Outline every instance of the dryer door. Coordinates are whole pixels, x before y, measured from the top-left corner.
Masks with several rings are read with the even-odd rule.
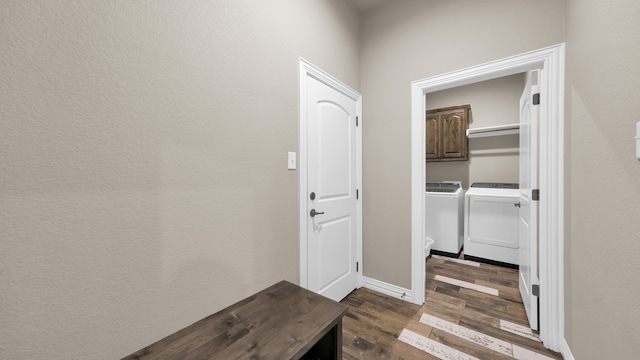
[[[472,242],[515,249],[519,247],[519,235],[518,231],[519,219],[519,213],[518,209],[515,205],[518,201],[518,197],[490,196],[474,195],[469,197],[468,210],[470,215],[468,218],[468,240]]]

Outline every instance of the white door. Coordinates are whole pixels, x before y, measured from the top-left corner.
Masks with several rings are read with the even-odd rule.
[[[537,201],[533,199],[533,190],[537,188],[537,175],[538,163],[537,158],[538,106],[534,104],[533,97],[537,92],[537,85],[538,71],[530,71],[528,75],[528,80],[520,100],[520,151],[519,180],[520,186],[519,207],[519,234],[520,248],[519,271],[519,286],[530,326],[534,330],[538,330],[538,298],[537,293],[532,288],[539,285],[538,273],[537,208]]]
[[[356,251],[357,231],[356,124],[357,101],[332,87],[312,77],[308,77],[306,82],[307,134],[307,247],[308,275],[307,284],[309,289],[338,302],[357,287],[357,255]]]

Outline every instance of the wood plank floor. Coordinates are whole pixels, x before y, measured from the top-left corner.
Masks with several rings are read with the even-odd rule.
[[[518,270],[434,256],[429,256],[426,263],[427,275],[425,304],[421,307],[363,288],[354,291],[341,302],[349,307],[349,313],[343,319],[343,359],[492,359],[516,359],[529,360],[562,359],[561,355],[545,348],[535,335],[522,334],[528,329],[527,317],[518,290]]]

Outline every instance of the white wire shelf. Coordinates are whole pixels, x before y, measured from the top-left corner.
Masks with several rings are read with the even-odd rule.
[[[519,134],[519,124],[510,124],[508,125],[503,125],[493,126],[471,129],[467,129],[466,133],[468,138],[476,138],[494,136],[499,136],[508,135]]]

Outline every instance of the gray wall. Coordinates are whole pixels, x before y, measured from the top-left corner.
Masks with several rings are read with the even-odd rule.
[[[364,194],[363,198],[364,226],[363,262],[365,276],[410,289],[410,220],[411,216],[410,195],[410,82],[416,80],[559,43],[564,41],[564,2],[552,0],[530,2],[493,0],[480,2],[471,0],[449,1],[425,0],[421,1],[393,1],[365,13],[362,19],[361,45],[361,87],[363,95],[363,137],[364,145],[363,164]]]
[[[468,188],[473,182],[502,182],[519,183],[519,139],[518,134],[513,135],[473,138],[469,138],[469,147],[470,155],[468,161],[430,162],[426,163],[426,177],[428,182],[434,182],[454,180],[463,182],[463,187]],[[524,73],[426,94],[427,109],[433,109],[467,104],[471,105],[471,112],[469,125],[470,129],[489,126],[519,124],[519,100],[524,87]]]
[[[575,359],[635,358],[640,349],[638,344],[640,316],[638,308],[640,267],[637,257],[640,252],[640,202],[640,162],[634,158],[634,130],[640,108],[637,98],[640,93],[640,43],[636,40],[640,29],[640,3],[627,0],[612,5],[593,0],[584,1],[568,0],[539,2],[459,1],[454,2],[416,1],[395,2],[370,11],[363,16],[361,51],[361,78],[366,124],[364,128],[365,230],[364,257],[365,275],[405,287],[410,287],[410,81],[423,78],[566,41],[565,225],[565,337]]]
[[[633,128],[639,112],[640,56],[640,5],[634,0],[621,0],[614,5],[593,0],[539,1],[396,1],[371,10],[360,18],[341,1],[237,1],[175,2],[73,1],[53,3],[30,1],[0,3],[0,119],[0,285],[0,359],[116,359],[280,279],[298,281],[297,210],[297,173],[285,170],[286,152],[297,149],[297,57],[302,56],[364,93],[364,271],[367,276],[404,287],[410,286],[410,81],[567,41],[566,121],[565,264],[566,337],[576,359],[633,358],[638,354],[640,279],[640,222],[640,164],[633,156]]]
[[[215,1],[54,1],[0,1],[0,201],[0,359],[117,359],[282,279],[298,283],[297,172],[286,170],[287,151],[298,150],[298,57],[303,57],[355,88],[359,87],[358,14],[342,0]]]
[[[568,0],[566,27],[566,87],[565,91],[567,124],[566,139],[566,236],[565,240],[566,304],[566,337],[576,359],[636,359],[640,350],[640,310],[637,303],[640,298],[640,173],[640,161],[635,159],[634,135],[636,122],[640,120],[640,67],[638,63],[640,56],[640,20],[640,3],[633,0],[618,1],[612,4],[594,0]]]

